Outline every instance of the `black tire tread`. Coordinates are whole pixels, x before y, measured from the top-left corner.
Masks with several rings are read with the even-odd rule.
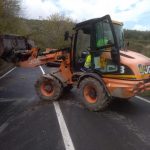
[[[40,77],[35,84],[35,87],[37,94],[40,98],[41,99],[45,101],[53,101],[57,100],[61,97],[63,89],[62,86],[61,82],[57,79],[55,77],[53,80],[45,78],[46,77]],[[49,81],[53,82],[53,83],[56,87],[55,86],[55,91],[53,95],[54,96],[44,96],[41,92],[40,87],[43,82],[49,82]]]
[[[106,109],[110,102],[110,100],[106,91],[102,83],[96,79],[91,77],[90,77],[83,79],[83,81],[81,81],[79,89],[80,87],[82,95],[82,100],[84,104],[89,110],[94,111],[102,111]],[[97,87],[101,87],[102,92],[100,93],[104,93],[102,95],[103,98],[101,102],[99,99],[99,101],[95,103],[97,104],[92,104],[87,102],[84,97],[83,92],[83,87],[88,83],[92,83]]]

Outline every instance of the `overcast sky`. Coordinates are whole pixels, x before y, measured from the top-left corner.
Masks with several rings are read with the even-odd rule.
[[[107,14],[110,14],[112,19],[124,22],[124,28],[142,30],[150,30],[150,0],[20,0],[23,2],[21,3],[22,9],[22,13],[25,18],[33,19],[37,19],[41,18],[45,19],[52,14],[57,13],[59,13],[78,21],[79,22],[84,20],[93,18],[97,17],[101,17]]]

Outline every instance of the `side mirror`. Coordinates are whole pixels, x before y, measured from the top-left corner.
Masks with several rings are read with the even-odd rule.
[[[69,35],[69,31],[65,31],[64,36],[64,40],[67,41],[68,40],[70,36]]]

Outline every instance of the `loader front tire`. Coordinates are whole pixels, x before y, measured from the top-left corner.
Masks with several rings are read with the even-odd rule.
[[[95,78],[89,77],[84,79],[83,79],[80,84],[80,89],[82,96],[82,100],[84,104],[89,110],[94,111],[103,111],[108,105],[110,101],[106,91],[105,90],[105,89],[100,81],[96,80]]]
[[[63,89],[62,86],[62,85],[59,80],[55,78],[51,79],[45,78],[46,77],[42,77],[38,79],[35,85],[36,91],[38,95],[40,98],[41,99],[45,101],[54,101],[59,99],[62,94]]]

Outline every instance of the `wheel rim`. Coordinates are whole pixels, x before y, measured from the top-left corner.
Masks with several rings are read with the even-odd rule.
[[[91,103],[95,103],[97,100],[97,93],[96,89],[92,86],[85,86],[84,89],[84,93],[83,91],[84,95],[84,96],[87,102]]]
[[[45,96],[52,96],[54,92],[53,85],[50,83],[45,82],[41,84],[41,93]]]

